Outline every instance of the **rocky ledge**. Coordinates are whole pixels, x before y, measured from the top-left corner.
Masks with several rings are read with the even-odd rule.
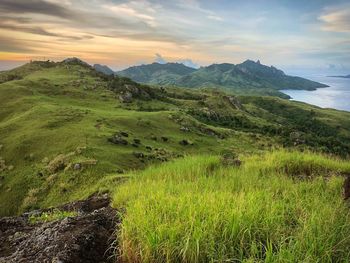
[[[52,212],[54,209],[39,210],[24,214],[18,217],[8,217],[0,218],[0,263],[38,262],[43,263],[70,263],[115,262],[113,255],[114,253],[112,244],[115,239],[115,231],[118,220],[116,217],[116,210],[110,207],[110,200],[107,195],[94,195],[83,201],[79,201],[71,203],[55,208],[56,211],[74,212],[74,216],[61,218],[50,222],[32,221],[30,219]]]

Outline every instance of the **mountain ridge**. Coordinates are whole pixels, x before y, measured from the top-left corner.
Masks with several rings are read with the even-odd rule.
[[[299,77],[286,75],[283,71],[273,66],[268,66],[261,64],[259,60],[256,62],[252,60],[247,60],[239,64],[223,63],[217,64],[213,64],[188,71],[177,72],[175,75],[173,70],[165,75],[163,70],[168,67],[169,63],[165,64],[160,64],[156,63],[139,66],[134,66],[115,73],[120,76],[128,77],[135,81],[147,84],[171,86],[176,86],[192,88],[222,88],[236,92],[240,94],[248,93],[263,95],[275,95],[281,97],[288,98],[288,96],[278,91],[285,89],[295,89],[314,90],[323,87],[328,87],[327,85]],[[171,63],[173,69],[180,63]],[[169,80],[171,74],[173,75]]]

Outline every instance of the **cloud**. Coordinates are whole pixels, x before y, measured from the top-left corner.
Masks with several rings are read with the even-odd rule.
[[[186,66],[189,67],[197,69],[200,67],[199,65],[195,63],[190,59],[181,59],[176,62],[181,63]]]
[[[156,52],[155,57],[156,55],[155,62],[161,64],[165,64],[168,62],[162,57],[163,56],[159,54],[157,53]]]
[[[18,21],[22,23],[16,23],[16,19],[7,19],[3,17],[0,17],[1,18],[0,23],[0,29],[12,30],[18,32],[23,32],[37,35],[46,36],[57,37],[62,39],[77,40],[82,40],[91,39],[94,37],[93,36],[85,34],[81,35],[69,35],[51,32],[39,26],[28,25],[28,20],[24,19],[23,22],[20,18]]]
[[[54,2],[50,2],[42,0],[0,0],[0,9],[2,13],[10,13],[23,14],[28,13],[41,14],[58,17],[63,18],[69,18],[72,16],[72,12],[68,9]]]
[[[120,16],[124,16],[130,19],[131,18],[135,18],[146,23],[148,25],[152,27],[156,27],[155,17],[148,13],[155,13],[154,9],[147,4],[146,9],[144,3],[142,6],[141,2],[139,3],[135,2],[131,2],[129,3],[125,3],[117,5],[103,5],[104,8],[109,10]],[[145,13],[147,12],[148,14]]]
[[[17,53],[32,52],[33,50],[33,49],[25,45],[23,45],[23,42],[18,40],[11,39],[6,37],[0,36],[0,48],[1,52],[19,52]]]
[[[326,31],[343,32],[350,32],[350,5],[345,5],[347,6],[341,6],[334,8],[326,8],[324,13],[318,17],[319,20],[323,22],[323,24],[322,29]]]
[[[171,62],[180,63],[188,67],[195,68],[199,68],[199,65],[195,63],[190,59],[186,58],[188,59],[177,59]],[[161,54],[157,53],[154,55],[156,56],[154,62],[161,64],[165,64],[169,62],[169,61],[166,60]]]

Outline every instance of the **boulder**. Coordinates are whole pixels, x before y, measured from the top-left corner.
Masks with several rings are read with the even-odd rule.
[[[124,139],[119,136],[115,136],[111,138],[108,138],[108,142],[109,141],[115,144],[124,145],[128,145],[128,141]]]
[[[73,169],[76,170],[81,170],[82,166],[80,163],[76,163],[73,165]]]
[[[141,144],[141,140],[136,138],[132,140],[135,142],[133,143],[137,144]]]
[[[131,103],[133,98],[133,97],[132,93],[128,91],[125,91],[119,94],[119,100],[123,103]]]

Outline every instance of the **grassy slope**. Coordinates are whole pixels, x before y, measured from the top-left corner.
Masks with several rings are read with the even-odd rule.
[[[119,235],[120,257],[126,262],[348,262],[350,258],[348,247],[350,246],[350,213],[341,196],[342,178],[338,177],[339,172],[350,172],[350,163],[308,153],[278,151],[271,154],[245,157],[243,167],[223,167],[216,156],[191,157],[158,167],[148,169],[144,172],[134,175],[131,180],[117,189],[114,198],[114,205],[119,208],[126,208]]]
[[[128,170],[144,168],[153,163],[160,162],[157,158],[149,160],[136,158],[132,152],[139,152],[156,157],[162,152],[160,157],[170,159],[174,156],[186,154],[233,152],[242,154],[264,151],[284,145],[294,147],[288,133],[295,131],[301,131],[311,136],[312,140],[307,138],[305,143],[296,147],[338,153],[347,152],[350,122],[349,114],[331,110],[323,110],[307,105],[278,99],[261,97],[240,97],[244,109],[237,109],[228,102],[225,94],[217,91],[204,91],[175,89],[168,88],[164,98],[146,100],[136,99],[130,104],[120,103],[115,92],[107,89],[108,83],[97,75],[89,68],[78,65],[53,64],[47,63],[39,64],[33,63],[9,72],[22,79],[4,82],[0,86],[0,134],[0,155],[13,170],[7,169],[0,174],[0,214],[4,215],[18,213],[28,209],[51,206],[71,200],[85,197],[101,187],[105,189],[112,179],[114,185],[119,183],[123,176],[115,174],[117,170]],[[302,125],[304,118],[309,118],[310,110],[314,114],[312,118],[322,123],[315,128],[326,127],[338,141],[333,142],[327,137],[308,130]],[[65,166],[81,163],[83,167],[82,171],[60,169],[53,172],[48,171],[48,162],[64,158]],[[125,146],[112,144],[106,140],[119,131],[129,132],[129,145]],[[133,139],[141,139],[141,145],[138,149],[130,145]],[[178,142],[184,139],[191,141],[194,145],[182,146]],[[169,138],[169,142],[162,142],[161,135]],[[180,127],[187,127],[189,131],[181,131]],[[301,121],[292,118],[302,116]],[[153,150],[149,151],[145,146],[151,146]],[[81,151],[76,149],[80,147],[87,147]]]
[[[0,85],[0,98],[2,102],[0,112],[0,144],[3,145],[0,154],[9,166],[13,165],[15,169],[1,173],[5,177],[0,182],[0,214],[12,214],[26,209],[57,204],[73,199],[84,197],[94,191],[92,187],[103,177],[120,169],[140,169],[154,161],[143,162],[132,155],[134,151],[148,153],[144,147],[165,148],[169,153],[219,152],[230,145],[242,149],[252,150],[256,148],[251,138],[238,132],[235,137],[229,138],[224,142],[212,136],[205,135],[195,130],[190,132],[180,132],[181,125],[170,118],[175,106],[149,100],[146,105],[156,108],[148,111],[130,110],[116,100],[116,95],[105,88],[106,83],[90,75],[90,70],[80,66],[72,66],[68,69],[63,64],[48,68],[43,67],[38,70],[35,64],[35,70],[23,79],[7,82]],[[90,159],[97,159],[97,165],[86,165],[83,172],[61,171],[51,175],[45,171],[46,163],[41,162],[45,159],[52,160],[60,154],[69,154],[78,148],[88,146],[82,153],[69,158],[70,163],[83,162]],[[119,131],[129,132],[129,143],[135,138],[141,139],[142,146],[138,148],[115,145],[108,142],[107,138]],[[183,147],[178,142],[184,138],[194,142],[193,146]],[[160,142],[160,136],[169,136],[169,142]],[[156,136],[158,141],[151,140],[151,136]],[[131,104],[128,108],[139,106]],[[189,115],[186,119],[194,121]]]

